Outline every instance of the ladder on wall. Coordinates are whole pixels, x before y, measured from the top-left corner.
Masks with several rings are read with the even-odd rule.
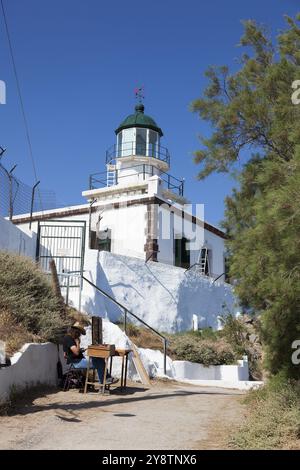
[[[199,253],[198,266],[199,264],[200,273],[204,275],[206,275],[206,271],[208,271],[208,275],[210,273],[209,260],[208,253],[208,249],[206,248],[202,248]]]
[[[116,165],[112,164],[108,164],[107,167],[107,187],[108,187],[112,186],[116,184]]]

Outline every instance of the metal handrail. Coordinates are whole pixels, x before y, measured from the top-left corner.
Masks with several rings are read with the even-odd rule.
[[[130,141],[128,142],[124,142],[121,144],[115,144],[110,147],[106,152],[106,164],[108,164],[115,159],[133,155],[136,156],[144,156],[154,158],[167,163],[170,166],[170,155],[168,149],[164,147],[159,144],[149,144],[138,143],[135,141]]]
[[[87,278],[85,276],[81,275],[82,279],[97,290],[103,295],[121,308],[124,312],[124,330],[126,334],[127,320],[127,314],[130,314],[132,316],[152,331],[161,338],[163,342],[164,354],[164,373],[166,376],[166,368],[167,346],[167,338],[160,333],[152,327],[139,317],[133,313],[129,310],[123,305],[106,292],[104,291]]]
[[[219,279],[223,276],[227,275],[226,274],[225,272],[219,275],[214,279],[213,284]]]
[[[116,181],[120,182],[123,178],[127,178],[131,176],[136,176],[143,175],[143,181],[146,175],[154,176],[154,169],[153,165],[145,164],[135,165],[130,168],[133,170],[136,168],[140,168],[140,171],[133,171],[132,173],[128,173],[122,176],[119,175],[119,171],[117,169],[113,170],[116,176]],[[164,171],[160,171],[160,177],[166,184],[168,189],[174,190],[178,190],[178,194],[183,197],[184,189],[184,179],[180,179]],[[89,175],[89,189],[96,189],[96,186],[105,187],[107,186],[107,172],[99,172]]]

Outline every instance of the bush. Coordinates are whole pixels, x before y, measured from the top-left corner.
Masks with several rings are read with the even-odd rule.
[[[240,359],[244,355],[248,356],[250,377],[255,380],[262,380],[262,347],[259,339],[260,335],[260,324],[257,318],[245,315],[238,318],[235,318],[230,314],[223,318],[223,329],[218,332],[223,339],[232,346],[233,350]]]
[[[21,339],[22,331],[25,337],[35,337],[45,341],[53,339],[57,330],[65,327],[67,320],[61,316],[61,306],[60,301],[53,292],[49,279],[39,268],[35,263],[28,258],[5,252],[0,252],[0,312],[2,320],[0,322],[1,327],[0,332],[1,339],[12,342],[16,340],[15,346],[10,348],[15,349],[20,342],[17,338]]]
[[[246,325],[239,319],[233,317],[233,315],[229,314],[223,320],[223,328],[220,333],[223,338],[230,344],[234,347],[237,352],[241,355],[245,354],[247,331]]]
[[[202,364],[205,366],[228,364],[232,364],[236,362],[237,358],[232,347],[223,340],[214,341],[210,340],[200,340],[189,335],[177,335],[175,340],[171,340],[170,348],[170,352],[174,359],[181,360],[185,360]]]
[[[283,375],[278,375],[271,379],[267,385],[260,389],[248,393],[245,402],[248,406],[248,416],[246,422],[231,439],[231,445],[236,448],[245,449],[268,449],[289,448],[300,449],[300,383],[298,382],[286,379]]]
[[[190,334],[190,335],[202,340],[213,340],[217,341],[220,337],[220,332],[218,331],[216,331],[209,327],[196,331],[193,331],[193,330],[187,333]]]

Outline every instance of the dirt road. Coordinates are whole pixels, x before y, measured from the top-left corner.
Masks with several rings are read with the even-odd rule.
[[[0,417],[0,449],[103,449],[107,450],[122,449],[215,449],[226,448],[227,433],[243,419],[243,410],[240,400],[241,393],[237,391],[203,387],[197,387],[184,384],[159,382],[155,382],[151,388],[146,389],[141,385],[132,384],[125,395],[116,391],[108,396],[102,397],[97,394],[91,393],[84,395],[75,390],[67,392],[51,392],[41,397],[25,397],[8,415]]]

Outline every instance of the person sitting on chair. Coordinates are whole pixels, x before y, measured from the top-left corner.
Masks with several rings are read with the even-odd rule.
[[[67,364],[72,364],[74,368],[79,369],[87,369],[88,365],[88,360],[85,358],[83,353],[84,349],[80,347],[80,336],[86,334],[84,327],[77,321],[68,331],[63,340],[63,349],[65,357],[67,360]],[[100,384],[103,384],[105,366],[105,362],[103,358],[96,358],[92,357],[92,368],[96,369],[97,371]],[[109,385],[117,381],[107,373],[106,384]]]

